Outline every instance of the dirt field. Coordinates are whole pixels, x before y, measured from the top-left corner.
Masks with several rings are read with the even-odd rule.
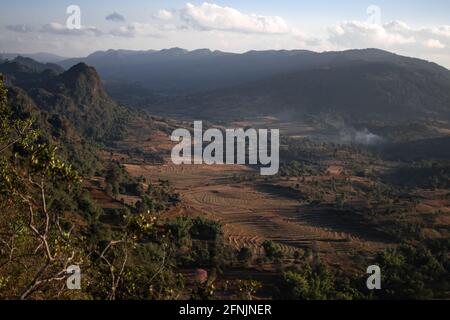
[[[181,193],[183,203],[181,207],[167,214],[172,215],[202,215],[221,222],[225,225],[226,235],[230,243],[237,249],[244,246],[250,248],[255,255],[263,254],[261,245],[264,240],[273,240],[282,246],[284,253],[290,256],[296,251],[311,248],[328,256],[348,253],[355,250],[362,251],[379,250],[387,245],[372,239],[362,238],[363,232],[354,225],[340,221],[338,217],[331,218],[329,213],[318,210],[312,210],[306,207],[294,194],[290,194],[283,190],[284,186],[274,187],[262,181],[235,182],[236,176],[253,175],[253,171],[245,166],[233,165],[229,166],[185,165],[177,166],[169,164],[163,165],[144,165],[126,164],[126,171],[135,176],[143,176],[150,180],[164,179],[169,180],[176,190]]]
[[[309,248],[333,264],[342,265],[347,263],[351,256],[372,254],[394,244],[385,235],[370,227],[357,215],[333,208],[336,194],[324,193],[322,205],[311,205],[302,198],[302,193],[316,193],[323,190],[314,187],[314,182],[326,182],[332,179],[345,178],[350,184],[341,188],[350,195],[347,201],[355,208],[364,207],[366,200],[357,189],[370,187],[370,180],[354,176],[341,177],[345,171],[341,163],[329,163],[325,175],[288,179],[277,178],[268,180],[260,176],[257,171],[247,166],[239,165],[173,165],[168,155],[172,146],[169,135],[160,131],[156,134],[140,128],[139,124],[130,130],[129,137],[119,144],[119,150],[112,152],[111,156],[122,163],[131,176],[144,177],[149,181],[168,180],[173,188],[181,195],[182,203],[178,208],[164,214],[170,216],[186,215],[195,216],[204,216],[223,223],[227,238],[230,244],[237,249],[248,246],[256,256],[263,254],[262,241],[271,240],[279,244],[289,260],[296,251],[301,251]],[[448,202],[436,201],[436,192],[432,192],[429,196],[422,194],[426,199],[416,209],[417,215],[430,213],[441,208],[448,208]],[[120,150],[127,150],[138,147],[146,151],[157,152],[162,155],[163,164],[152,164]],[[448,210],[443,210],[444,216],[436,216],[436,221],[442,223],[448,221]],[[308,127],[300,131],[309,131]]]

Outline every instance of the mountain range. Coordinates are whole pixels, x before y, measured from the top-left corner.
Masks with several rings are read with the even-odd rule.
[[[0,60],[12,60],[18,57],[24,57],[32,59],[38,62],[45,63],[56,63],[68,59],[65,57],[63,57],[55,54],[43,52],[39,52],[37,53],[26,54],[20,53],[0,53]]]
[[[141,51],[111,50],[94,53],[85,58],[60,61],[60,65],[66,68],[81,62],[94,66],[104,81],[106,89],[111,96],[125,104],[144,108],[154,113],[223,119],[262,116],[303,117],[307,114],[331,114],[358,119],[383,119],[397,121],[401,118],[412,119],[450,119],[450,71],[434,63],[414,58],[406,57],[376,49],[355,50],[318,53],[304,50],[252,51],[242,54],[227,53],[205,49],[192,51],[176,48],[157,51]]]
[[[0,72],[6,75],[7,82],[23,88],[30,97],[45,106],[52,105],[53,111],[73,111],[73,105],[77,105],[77,112],[66,115],[74,118],[84,132],[97,129],[106,130],[114,121],[117,105],[108,95],[121,104],[147,110],[154,114],[167,116],[202,119],[225,120],[272,116],[287,119],[303,119],[309,117],[335,117],[350,122],[384,122],[392,124],[408,121],[450,120],[450,71],[434,63],[414,58],[406,57],[376,49],[355,50],[319,53],[301,50],[289,51],[252,51],[242,54],[229,53],[205,49],[192,51],[176,48],[157,51],[112,50],[96,52],[85,58],[63,60],[57,64],[37,62],[29,58],[19,56],[12,60],[3,61],[0,65]],[[83,119],[91,119],[100,125],[90,130]],[[90,136],[100,138],[102,134],[89,132]],[[61,103],[61,97],[70,97],[70,103],[65,100]]]

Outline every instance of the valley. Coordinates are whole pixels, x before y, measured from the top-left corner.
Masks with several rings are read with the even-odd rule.
[[[117,82],[117,75],[106,72],[116,58],[87,61],[100,65],[101,75],[93,67],[81,62],[66,70],[59,66],[20,57],[0,63],[7,90],[2,90],[2,139],[7,142],[0,158],[0,207],[6,214],[0,221],[0,239],[4,245],[1,254],[0,281],[14,271],[21,283],[5,282],[5,297],[17,297],[21,287],[33,286],[33,279],[55,276],[55,269],[40,274],[39,266],[48,260],[39,227],[49,225],[54,242],[45,244],[59,256],[62,265],[73,258],[59,247],[73,248],[86,271],[86,292],[58,292],[58,287],[50,284],[36,285],[35,291],[25,291],[24,297],[39,298],[63,294],[64,298],[111,299],[309,299],[314,298],[338,299],[447,298],[450,227],[450,127],[448,107],[450,73],[437,65],[376,50],[347,51],[338,53],[276,52],[252,52],[240,55],[205,52],[201,60],[195,52],[172,49],[139,54],[145,70],[159,67],[157,76],[162,78],[171,61],[190,69],[194,61],[204,64],[193,83],[171,68],[169,74],[173,87],[166,87],[154,79],[143,90],[140,83]],[[262,166],[251,164],[173,164],[171,150],[177,143],[171,140],[171,134],[178,128],[195,135],[194,120],[202,121],[203,129],[280,129],[279,168],[277,175],[261,175]],[[365,285],[366,267],[374,263],[389,271],[383,280],[392,290],[369,293]],[[17,260],[13,259],[15,238],[25,241]],[[39,222],[38,229],[21,215],[28,210]],[[288,57],[286,61],[264,71],[264,64]],[[20,234],[11,220],[30,233]],[[28,265],[29,274],[21,273],[20,265]],[[118,64],[116,73],[129,67]],[[221,78],[215,83],[207,84],[215,76]],[[243,74],[245,84],[236,81]]]
[[[286,265],[293,262],[296,256],[312,251],[318,257],[344,271],[361,268],[358,258],[362,256],[371,257],[387,248],[396,246],[401,242],[394,231],[384,227],[403,216],[404,222],[422,225],[428,220],[428,230],[435,230],[438,225],[442,233],[438,237],[448,237],[448,220],[450,216],[450,198],[444,189],[427,190],[421,189],[402,193],[395,191],[377,200],[372,193],[379,183],[379,176],[398,167],[399,163],[379,159],[349,146],[340,152],[321,142],[311,156],[316,159],[314,165],[322,168],[308,174],[287,174],[283,171],[275,177],[260,177],[258,168],[244,165],[173,165],[170,158],[170,150],[176,144],[170,141],[170,133],[145,129],[145,122],[131,126],[125,139],[117,143],[118,149],[111,151],[111,157],[118,160],[131,176],[155,184],[162,180],[167,180],[176,192],[180,193],[181,203],[175,208],[162,214],[167,217],[186,217],[199,216],[219,222],[224,226],[225,236],[229,244],[236,250],[247,248],[251,250],[254,263],[264,257],[263,241],[272,241],[281,247]],[[315,136],[327,136],[326,132],[309,124],[282,122],[275,118],[263,118],[254,121],[236,122],[229,124],[231,128],[242,126],[281,128],[282,136],[298,141]],[[141,148],[143,152],[151,151],[160,155],[160,163],[150,163],[143,158],[125,157],[122,150],[132,150]],[[360,166],[372,174],[364,176],[355,170],[355,166]],[[410,210],[414,206],[414,213],[406,216],[402,212]],[[289,159],[285,156],[282,161],[286,167]],[[159,119],[164,128],[167,124],[164,119]],[[170,119],[168,127],[178,123]],[[180,122],[179,126],[189,126],[188,122]],[[273,270],[269,264],[262,270]],[[412,205],[417,200],[420,204]]]

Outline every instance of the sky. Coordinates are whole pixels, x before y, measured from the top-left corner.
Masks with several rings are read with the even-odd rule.
[[[275,1],[261,0],[210,0],[206,1],[184,0],[99,0],[95,1],[79,0],[52,0],[32,1],[16,0],[12,1],[0,0],[0,53],[26,53],[47,52],[69,57],[85,56],[95,51],[113,49],[146,50],[179,47],[191,50],[202,48],[232,52],[245,52],[251,50],[306,49],[320,52],[361,48],[379,48],[400,54],[429,60],[450,68],[450,0],[374,0],[370,1],[328,0],[279,0]]]

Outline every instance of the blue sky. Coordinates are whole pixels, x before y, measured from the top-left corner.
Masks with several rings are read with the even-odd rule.
[[[342,0],[338,1],[332,0],[325,1],[321,0],[308,1],[296,0],[279,0],[275,1],[263,0],[217,0],[211,2],[219,5],[232,7],[243,11],[267,15],[279,15],[294,20],[301,18],[312,20],[316,19],[333,21],[359,19],[369,5],[375,4],[381,7],[386,18],[390,20],[408,20],[412,23],[423,24],[435,23],[440,24],[450,24],[450,2],[446,0],[367,0]],[[41,21],[63,17],[65,8],[72,4],[76,4],[85,9],[87,17],[94,19],[109,11],[117,11],[127,13],[137,18],[143,18],[145,14],[164,8],[181,8],[188,2],[195,4],[200,4],[206,1],[162,0],[131,0],[127,1],[113,0],[98,0],[94,1],[82,0],[69,1],[53,0],[41,0],[31,2],[27,0],[1,1],[0,22]]]
[[[96,1],[76,0],[66,1],[56,0],[34,1],[14,0],[0,3],[0,52],[15,52],[26,53],[46,51],[66,56],[84,56],[94,51],[115,48],[145,50],[179,46],[192,49],[205,47],[227,51],[242,52],[249,50],[279,49],[342,50],[352,48],[377,47],[399,53],[431,60],[450,67],[450,1],[442,0],[421,1],[417,0],[330,1],[258,0],[212,0],[206,1],[184,0],[100,0]],[[81,8],[81,29],[70,32],[66,29],[66,9],[71,3]],[[367,9],[375,4],[379,10],[368,15]],[[117,13],[118,19],[105,19],[111,13]]]

